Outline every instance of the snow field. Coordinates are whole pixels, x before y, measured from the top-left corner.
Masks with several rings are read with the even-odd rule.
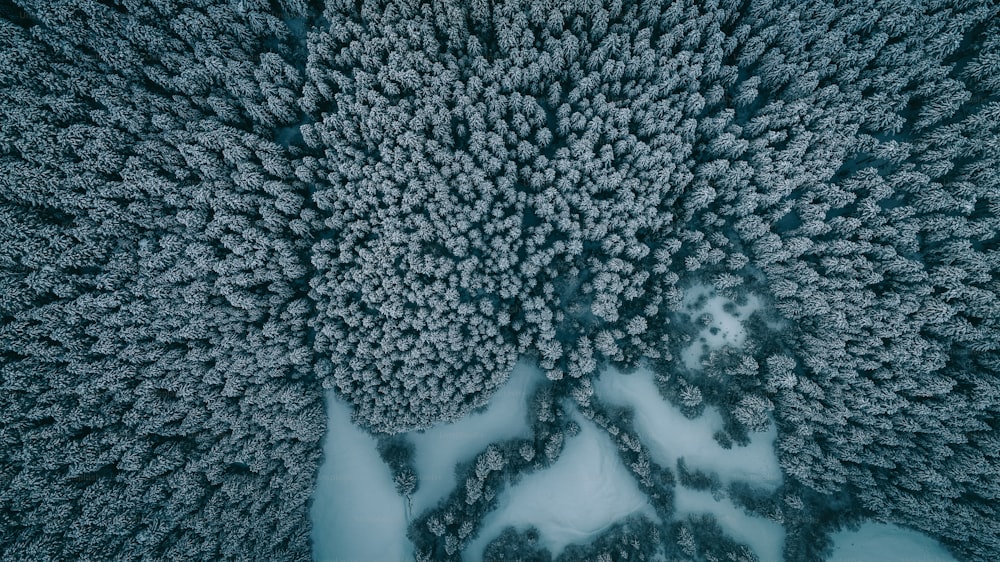
[[[493,395],[484,412],[470,414],[452,423],[438,425],[422,431],[411,432],[406,436],[415,446],[415,466],[419,480],[419,486],[412,498],[413,515],[433,507],[456,486],[455,468],[458,463],[471,460],[490,444],[518,437],[528,437],[531,432],[527,417],[528,401],[535,387],[544,377],[541,370],[524,360],[516,364],[509,378]]]
[[[481,560],[485,547],[508,526],[522,530],[534,525],[539,531],[539,542],[556,557],[568,545],[588,541],[620,519],[635,513],[642,513],[655,520],[656,515],[646,496],[638,487],[629,470],[621,463],[616,446],[605,433],[574,411],[574,419],[581,427],[579,434],[567,440],[562,454],[549,468],[526,475],[518,484],[503,491],[498,498],[499,507],[486,516],[477,538],[468,545],[463,554],[463,560],[474,562]]]
[[[375,438],[352,423],[350,405],[338,398],[332,390],[327,392],[328,428],[324,443],[324,459],[320,467],[311,508],[313,551],[313,559],[317,562],[399,562],[412,560],[412,547],[406,536],[407,523],[404,512],[404,499],[396,492],[390,471],[377,452]]]
[[[935,539],[916,531],[890,524],[866,522],[857,531],[845,530],[839,531],[831,536],[834,543],[833,555],[826,562],[955,562],[955,558]]]

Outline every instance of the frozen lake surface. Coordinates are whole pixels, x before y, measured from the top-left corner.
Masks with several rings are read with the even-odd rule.
[[[374,438],[351,422],[351,406],[334,395],[334,391],[327,391],[328,427],[324,442],[324,459],[320,467],[311,508],[313,551],[313,558],[318,562],[396,562],[412,560],[412,547],[406,536],[407,524],[404,511],[404,499],[396,492],[389,469],[378,454]]]
[[[508,380],[493,395],[484,412],[470,414],[455,422],[435,426],[420,432],[412,432],[406,435],[415,446],[415,466],[419,479],[419,487],[412,497],[412,506],[414,517],[429,508],[433,507],[455,487],[455,466],[461,462],[471,460],[491,443],[518,437],[528,437],[531,433],[527,418],[527,403],[534,388],[544,377],[541,370],[525,361],[517,363]]]
[[[652,371],[643,367],[630,374],[623,374],[612,368],[607,368],[595,383],[595,394],[601,400],[614,405],[634,408],[634,426],[642,441],[649,449],[652,459],[663,466],[675,469],[677,458],[684,457],[689,468],[717,473],[724,483],[743,481],[760,486],[778,487],[783,479],[773,446],[777,435],[776,429],[772,424],[766,432],[750,433],[750,445],[744,447],[734,446],[728,450],[721,447],[713,438],[714,433],[723,428],[723,420],[716,409],[709,407],[696,419],[689,419],[662,397],[656,385]]]
[[[608,436],[589,421],[574,413],[574,418],[581,427],[580,433],[567,440],[562,454],[549,468],[526,475],[521,481],[500,494],[498,508],[486,516],[478,536],[464,551],[463,559],[470,562],[479,561],[487,544],[509,526],[522,530],[534,525],[539,531],[539,543],[556,556],[568,545],[588,541],[617,521],[631,514],[642,513],[655,520],[655,513],[647,498],[639,489],[630,471],[621,462],[615,445]]]
[[[833,534],[834,552],[827,562],[955,562],[956,560],[938,541],[917,531],[890,524],[866,522],[857,531],[843,530]]]

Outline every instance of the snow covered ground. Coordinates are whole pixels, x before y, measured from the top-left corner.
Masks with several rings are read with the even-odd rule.
[[[686,367],[693,370],[701,370],[700,359],[703,354],[726,346],[741,347],[745,339],[745,329],[741,323],[760,307],[760,299],[753,295],[748,295],[746,303],[740,306],[729,299],[717,294],[713,287],[705,285],[696,285],[684,291],[685,295],[682,301],[685,311],[691,314],[692,320],[696,320],[705,313],[709,314],[712,319],[710,324],[702,329],[691,344],[681,352],[681,359]]]
[[[642,443],[648,448],[651,458],[659,464],[674,469],[678,458],[683,457],[689,469],[695,469],[718,474],[724,484],[740,481],[753,485],[776,488],[781,484],[782,475],[773,446],[777,434],[773,424],[766,433],[751,433],[751,443],[745,447],[734,446],[728,450],[721,447],[713,438],[714,433],[723,427],[722,418],[716,409],[707,407],[703,414],[694,420],[689,419],[663,398],[655,384],[653,372],[644,367],[631,374],[625,374],[608,367],[595,383],[595,395],[605,403],[634,408],[633,425]],[[679,515],[710,513],[714,515],[725,532],[734,539],[749,546],[762,561],[781,560],[785,532],[781,525],[769,520],[748,515],[727,499],[716,501],[710,492],[700,492],[677,486],[675,504]]]
[[[652,371],[642,368],[631,374],[623,374],[609,366],[601,375],[595,385],[595,393],[598,399],[610,404],[632,407],[635,411],[634,426],[643,444],[649,448],[651,457],[659,464],[674,469],[678,458],[683,456],[689,468],[717,473],[724,483],[743,481],[760,486],[778,487],[783,477],[773,447],[777,434],[773,425],[765,432],[751,433],[751,443],[745,447],[734,446],[730,449],[723,449],[713,438],[714,433],[723,428],[722,418],[715,408],[706,408],[703,414],[694,420],[686,418],[679,409],[664,400],[655,384]]]
[[[329,391],[327,395],[328,418],[328,431],[324,443],[324,460],[320,467],[311,512],[312,521],[313,557],[317,562],[398,562],[412,559],[412,546],[406,537],[407,524],[404,512],[404,500],[395,490],[390,471],[378,455],[375,439],[351,422],[351,407]]]
[[[479,561],[485,546],[509,525],[523,530],[534,525],[539,531],[541,544],[557,556],[567,545],[590,541],[604,529],[632,513],[640,513],[657,518],[645,495],[640,491],[628,468],[621,463],[614,442],[602,431],[570,408],[582,431],[567,441],[563,453],[550,468],[528,475],[500,495],[498,508],[486,516],[478,536],[462,554],[467,561]],[[379,457],[374,438],[350,422],[350,407],[331,392],[328,396],[329,428],[324,444],[325,461],[321,467],[312,508],[314,556],[317,561],[395,562],[412,558],[412,547],[407,539],[403,499],[395,491],[389,470]],[[609,367],[595,383],[596,396],[605,402],[635,408],[635,428],[655,461],[673,469],[682,455],[690,468],[717,473],[724,482],[745,481],[755,485],[778,486],[782,475],[773,451],[774,431],[753,434],[750,446],[725,450],[714,441],[712,434],[723,426],[720,415],[712,408],[696,420],[689,420],[661,397],[650,370],[642,369],[627,376]],[[421,485],[413,500],[413,514],[432,507],[453,489],[455,464],[472,458],[491,443],[531,433],[527,420],[527,400],[544,373],[527,362],[520,362],[485,410],[454,422],[407,435],[415,445],[415,463]],[[731,537],[750,546],[762,560],[780,560],[784,532],[779,524],[745,514],[727,500],[717,501],[710,494],[677,487],[677,513],[712,513]]]
[[[411,432],[407,436],[415,446],[415,466],[419,479],[419,487],[412,498],[412,509],[415,516],[427,509],[433,507],[453,489],[456,483],[454,471],[457,463],[470,460],[492,443],[521,436],[526,437],[530,435],[530,428],[527,421],[527,402],[536,384],[544,378],[543,371],[525,361],[517,363],[506,383],[493,395],[484,412],[471,414],[455,422],[436,426],[420,432]]]
[[[526,475],[519,483],[501,493],[498,508],[486,516],[478,536],[464,551],[463,559],[472,562],[480,560],[487,544],[509,526],[523,530],[532,525],[539,529],[540,543],[556,557],[567,545],[589,541],[617,521],[631,514],[642,513],[656,520],[654,511],[627,468],[621,462],[615,445],[608,436],[578,414],[573,416],[582,429],[579,434],[567,440],[564,450],[554,464],[547,469]]]
[[[894,525],[869,522],[864,524],[856,531],[845,530],[834,533],[831,537],[834,543],[834,552],[827,562],[955,562],[955,558],[936,540],[919,532]]]
[[[714,515],[720,526],[729,537],[741,543],[748,545],[762,562],[782,560],[785,530],[782,525],[768,519],[752,516],[736,506],[728,499],[717,501],[710,492],[692,490],[678,485],[675,490],[675,506],[679,517],[691,514],[709,513]]]

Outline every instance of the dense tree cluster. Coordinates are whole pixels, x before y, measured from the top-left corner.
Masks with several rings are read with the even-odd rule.
[[[496,539],[492,540],[483,553],[483,562],[498,562],[506,560],[521,560],[527,562],[552,562],[552,555],[547,549],[539,544],[539,531],[533,527],[521,531],[508,526]]]
[[[615,523],[589,544],[575,544],[569,546],[555,559],[559,562],[571,562],[581,560],[592,560],[596,562],[611,562],[617,560],[627,560],[648,561],[657,560],[663,542],[659,528],[653,521],[641,516],[633,516]]]
[[[0,2],[0,311],[0,557],[5,560],[218,559],[309,560],[307,504],[313,488],[324,422],[320,387],[315,381],[307,322],[314,307],[307,298],[309,212],[304,206],[307,187],[295,177],[289,153],[272,140],[274,128],[298,121],[296,43],[266,2],[228,5],[210,2],[60,1]]]
[[[618,455],[623,465],[628,467],[639,488],[648,498],[651,506],[662,521],[669,521],[674,511],[674,494],[675,478],[669,467],[661,466],[651,458],[648,449],[642,442],[631,423],[631,412],[607,407],[592,397],[592,390],[587,379],[576,384],[572,392],[581,408],[581,413],[608,434],[617,447]]]
[[[390,469],[396,491],[406,499],[407,513],[410,509],[410,500],[419,487],[419,479],[414,464],[415,446],[402,435],[383,436],[378,440],[377,451],[382,459]]]
[[[196,0],[0,0],[0,495],[0,554],[31,558],[308,558],[307,509],[323,425],[321,388],[334,388],[354,404],[358,423],[389,434],[455,418],[486,402],[522,354],[535,357],[561,392],[586,406],[588,378],[602,363],[656,365],[666,393],[693,415],[707,404],[722,405],[728,423],[719,442],[736,441],[776,420],[782,469],[805,511],[829,505],[928,531],[967,559],[986,560],[1000,550],[1000,247],[1000,6],[989,1],[585,0]],[[749,288],[784,320],[753,323],[745,349],[719,352],[693,373],[675,359],[693,333],[680,305],[685,289],[699,282],[736,296]],[[562,444],[554,431],[544,442],[520,443],[523,463],[552,462]],[[462,499],[489,492],[503,470],[472,473]],[[411,487],[402,460],[396,470],[402,490]],[[690,520],[675,535],[712,525]],[[498,450],[510,464],[518,451]]]
[[[749,547],[735,541],[726,535],[712,514],[701,515],[691,515],[672,525],[673,543],[666,543],[670,559],[696,562],[719,560],[729,560],[735,562],[758,562],[759,559]]]

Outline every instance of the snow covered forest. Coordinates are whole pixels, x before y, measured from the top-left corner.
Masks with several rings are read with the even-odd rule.
[[[935,540],[957,560],[994,561],[1000,552],[1000,3],[984,0],[0,0],[0,560],[309,560],[314,556],[311,515],[329,419],[348,419],[326,392],[350,405],[358,444],[373,438],[401,497],[420,500],[406,520],[414,560],[458,560],[471,543],[493,560],[764,560],[718,517],[686,515],[684,505],[724,499],[730,513],[780,525],[785,561],[827,559],[836,534],[860,526],[863,540],[886,528]],[[477,533],[504,520],[498,504],[518,507],[518,486],[543,488],[552,467],[626,476],[627,493],[597,489],[580,493],[647,499],[646,509],[612,521],[583,521],[600,535],[548,552],[544,530],[506,528],[496,541]],[[524,414],[487,442],[470,438],[432,499],[419,442],[477,414],[525,364],[539,370],[533,384],[516,388]],[[713,419],[711,471],[673,451],[685,438],[648,421],[675,416],[677,427],[693,419]],[[780,474],[762,463],[763,489],[726,461],[726,450],[773,451]],[[620,467],[585,466],[591,454]]]

